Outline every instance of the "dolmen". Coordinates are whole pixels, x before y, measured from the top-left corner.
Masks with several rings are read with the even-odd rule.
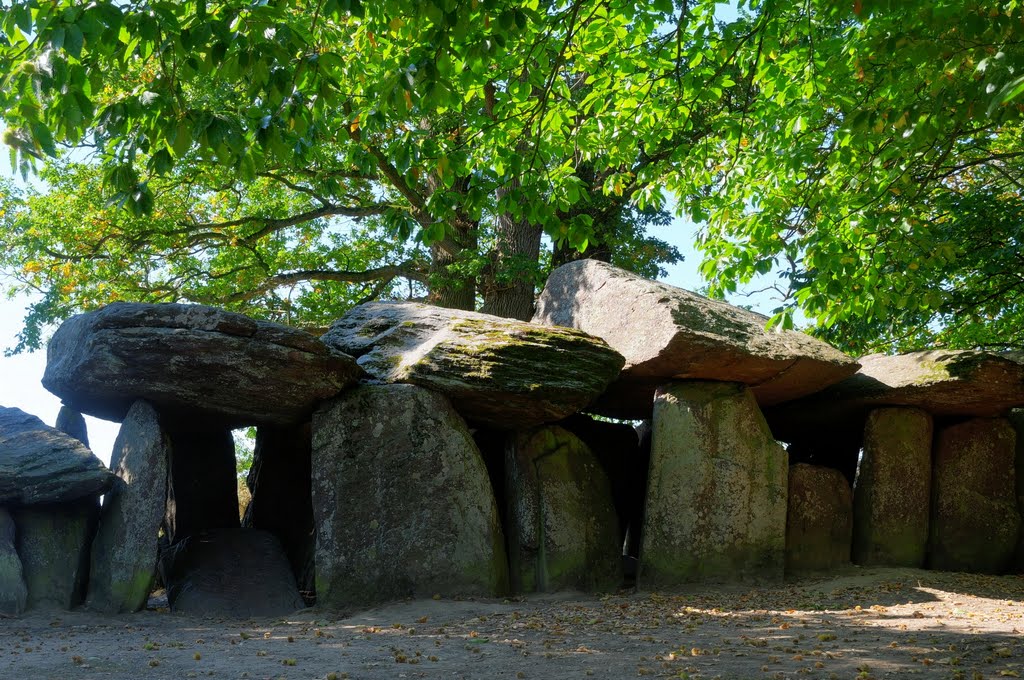
[[[28,607],[71,609],[83,601],[89,570],[90,543],[100,511],[99,497],[111,489],[116,479],[97,457],[79,440],[45,424],[37,418],[18,409],[0,406],[0,616],[18,616]]]
[[[15,615],[44,601],[114,613],[140,609],[157,580],[166,588],[171,611],[212,616],[280,616],[308,604],[345,611],[406,597],[474,597],[563,590],[603,592],[631,583],[642,589],[671,589],[706,581],[765,581],[857,563],[1003,572],[1024,566],[1020,537],[1022,448],[1017,439],[1024,417],[1010,411],[1024,405],[1024,368],[1011,357],[987,353],[943,353],[855,360],[807,334],[766,329],[765,317],[587,259],[554,270],[529,323],[408,301],[359,304],[321,336],[201,305],[117,303],[67,320],[50,341],[44,385],[63,400],[62,433],[11,409],[0,410],[0,614]],[[76,528],[74,538],[47,538],[77,560],[74,574],[40,577],[39,526]],[[88,453],[80,412],[122,423],[108,471]],[[255,460],[246,481],[253,499],[239,518],[232,430],[256,428]]]

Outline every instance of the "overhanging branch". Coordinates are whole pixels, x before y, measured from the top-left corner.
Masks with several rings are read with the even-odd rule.
[[[365,283],[385,280],[389,281],[400,277],[427,284],[427,275],[421,263],[412,259],[397,265],[388,265],[362,271],[328,270],[302,270],[274,275],[249,290],[234,293],[226,297],[225,302],[240,302],[250,300],[261,294],[276,288],[312,281],[322,281],[352,283]]]

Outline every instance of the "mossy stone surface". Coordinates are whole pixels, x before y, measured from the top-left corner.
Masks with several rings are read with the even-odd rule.
[[[147,402],[139,401],[131,406],[114,443],[111,466],[118,478],[104,502],[96,535],[92,547],[91,564],[87,604],[90,608],[109,613],[121,613],[137,611],[145,606],[154,577],[158,548],[158,533],[165,511],[170,440],[160,425],[156,411]]]
[[[1021,520],[1016,494],[1014,468],[1016,435],[1008,421],[1002,418],[988,419],[978,418],[939,429],[935,436],[932,490],[932,510],[930,530],[928,566],[933,569],[982,573],[1002,573],[1010,568],[1018,542]]]
[[[523,593],[574,590],[594,592],[613,590],[621,585],[621,549],[618,524],[608,478],[592,452],[578,437],[561,427],[547,426],[510,437],[506,452],[506,473],[507,529],[512,590]]]
[[[789,467],[788,478],[789,491],[787,517],[786,550],[786,574],[795,574],[832,569],[849,563],[853,528],[853,501],[850,487],[842,473],[836,469],[800,463]]]
[[[851,427],[860,430],[870,409],[888,407],[920,408],[935,417],[1004,417],[1012,408],[1024,406],[1024,361],[1015,360],[1013,354],[971,350],[937,350],[912,351],[901,355],[873,354],[859,358],[861,368],[856,374],[818,393],[767,410],[766,415],[776,435],[787,442],[805,439],[810,434],[826,440],[836,432]]]
[[[376,385],[359,387],[323,404],[313,415],[312,496],[316,537],[316,585],[318,605],[332,609],[369,606],[395,599],[435,595],[495,596],[508,591],[508,571],[497,505],[486,467],[467,427],[444,397],[412,385]]]
[[[528,428],[563,418],[584,408],[600,394],[618,374],[625,360],[603,341],[576,330],[544,326],[472,312],[442,308],[416,303],[370,303],[358,306],[334,323],[322,340],[329,346],[357,357],[358,366],[382,382],[414,384],[445,395],[460,414],[472,422],[505,429]]]
[[[99,503],[97,498],[86,498],[69,504],[24,506],[15,510],[14,517],[17,528],[17,550],[21,560],[28,593],[27,609],[71,609],[84,601],[89,569],[90,550],[99,512]]]
[[[922,568],[925,564],[929,531],[931,495],[933,420],[927,412],[914,408],[879,408],[870,413],[865,424],[863,455],[858,470],[854,493],[854,521],[853,562],[865,566],[884,566]]]
[[[788,469],[786,452],[772,437],[751,392],[740,384],[707,382],[679,382],[659,387],[655,398],[650,471],[638,583],[643,589],[670,588],[698,581],[779,580],[784,574]]]

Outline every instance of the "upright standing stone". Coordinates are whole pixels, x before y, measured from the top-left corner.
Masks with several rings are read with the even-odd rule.
[[[787,496],[787,455],[780,445],[774,441],[751,392],[739,384],[706,382],[679,382],[658,388],[654,401],[651,463],[638,584],[646,589],[673,587],[690,581],[782,578],[784,568]]]
[[[87,447],[89,447],[89,442],[86,422],[82,414],[66,405],[62,405],[58,413],[55,424],[56,429],[78,440]]]
[[[311,454],[312,440],[311,423],[288,427],[260,426],[257,431],[253,461],[247,481],[253,497],[246,510],[243,527],[267,530],[279,539],[292,567],[299,590],[309,604],[315,602],[315,580],[314,559],[315,547],[313,513],[311,494]]]
[[[164,419],[163,424],[170,441],[170,456],[168,465],[167,506],[165,521],[169,542],[174,543],[188,536],[210,530],[223,528],[230,529],[240,527],[238,504],[235,447],[231,431],[225,428],[198,422]]]
[[[511,437],[506,450],[506,501],[508,506],[506,525],[508,536],[511,584],[514,591],[526,593],[573,589],[591,592],[613,590],[621,585],[621,541],[609,482],[604,471],[591,451],[579,438],[561,427],[548,426]]]
[[[789,467],[789,489],[786,542],[786,573],[795,573],[826,570],[848,564],[850,559],[853,519],[853,501],[851,491],[844,475],[836,469],[800,463]]]
[[[265,531],[235,528],[231,529],[216,529],[187,536],[161,555],[161,570],[171,611],[195,615],[240,618],[285,616],[305,607],[293,575],[280,543],[275,536]]]
[[[1024,410],[1018,409],[1011,413],[1009,420],[1015,431],[1016,437],[1015,477],[1016,481],[1016,492],[1019,512],[1024,519]],[[1016,573],[1024,573],[1024,527],[1022,527],[1019,538],[1013,566]]]
[[[81,604],[85,596],[89,570],[90,548],[96,528],[99,507],[98,498],[86,498],[68,504],[24,506],[15,510],[14,516],[17,527],[17,547],[22,563],[28,594],[27,609],[54,608],[68,610]]]
[[[166,500],[167,470],[170,442],[160,425],[157,412],[146,402],[138,401],[129,409],[114,444],[111,464],[118,478],[111,492],[106,496],[96,537],[93,543],[89,589],[87,603],[92,608],[111,613],[137,611],[145,605],[154,576],[158,549],[158,532],[164,516]]]
[[[409,596],[454,595],[496,595],[507,587],[508,576],[503,537],[494,496],[484,463],[465,424],[444,397],[411,385],[361,386],[321,405],[313,419],[312,490],[316,527],[316,585],[318,604],[331,608],[367,605]]]
[[[1021,519],[1017,504],[1014,469],[1015,433],[1006,419],[986,419],[978,418],[939,429],[935,440],[932,491],[932,510],[929,545],[929,566],[933,569],[982,573],[1001,573],[1010,567],[1018,541]]]
[[[25,610],[27,598],[27,589],[24,581],[22,564],[15,547],[16,533],[16,527],[13,519],[6,509],[0,507],[0,617],[6,616],[10,617],[19,616]]]
[[[865,566],[924,567],[928,540],[931,493],[933,421],[929,413],[917,408],[879,408],[869,414],[865,425],[863,455],[857,473],[854,496],[854,517],[853,562]]]

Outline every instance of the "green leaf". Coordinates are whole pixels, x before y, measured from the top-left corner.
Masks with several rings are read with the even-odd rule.
[[[83,32],[76,24],[72,24],[67,27],[64,39],[64,47],[69,54],[76,58],[80,58],[84,41]]]

